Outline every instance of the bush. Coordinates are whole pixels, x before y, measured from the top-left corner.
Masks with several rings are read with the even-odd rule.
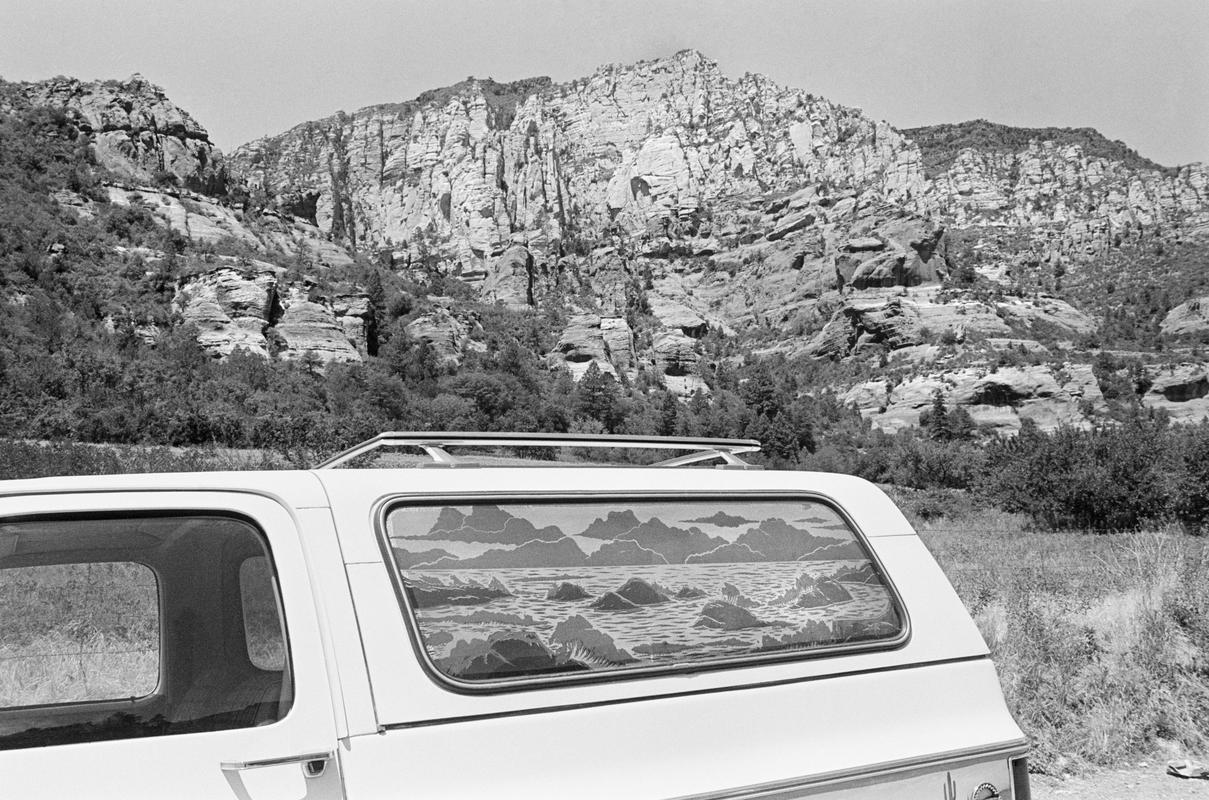
[[[996,442],[986,449],[986,468],[978,482],[979,491],[1006,511],[1026,513],[1039,525],[1052,529],[1136,530],[1149,521],[1173,519],[1196,524],[1203,522],[1206,510],[1196,498],[1204,498],[1204,492],[1195,493],[1192,500],[1184,489],[1191,479],[1189,471],[1204,470],[1188,460],[1184,441],[1190,430],[1172,428],[1157,420],[1134,418],[1122,424],[1086,430],[1062,428],[1048,434],[1027,423],[1016,438]]]

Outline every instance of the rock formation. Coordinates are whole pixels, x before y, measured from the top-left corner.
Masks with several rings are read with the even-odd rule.
[[[177,289],[175,304],[184,323],[196,326],[199,344],[215,355],[226,356],[238,349],[263,357],[273,355],[290,359],[301,358],[310,352],[322,362],[360,361],[365,354],[368,305],[363,295],[344,295],[333,298],[314,295],[304,286],[289,283],[285,276],[286,270],[267,262],[212,255],[211,265],[182,279]]]
[[[783,87],[758,74],[728,78],[707,58],[691,49],[666,58],[598,68],[591,76],[559,84],[543,78],[507,83],[473,79],[405,101],[338,113],[244,145],[225,158],[198,123],[146,80],[84,82],[67,78],[4,86],[0,107],[49,106],[69,114],[89,136],[110,204],[148,213],[169,231],[225,253],[181,276],[174,308],[210,353],[222,358],[239,349],[264,357],[352,362],[374,353],[383,304],[347,279],[370,262],[414,290],[415,307],[398,322],[409,338],[428,343],[442,370],[454,370],[484,345],[480,324],[499,307],[546,326],[538,357],[579,379],[592,365],[628,385],[663,386],[681,398],[708,392],[728,360],[745,356],[833,360],[854,366],[834,389],[883,431],[916,425],[938,390],[988,432],[1012,433],[1028,418],[1043,427],[1092,424],[1108,407],[1086,358],[1112,311],[1089,303],[1095,268],[1115,259],[1137,273],[1132,257],[1181,247],[1192,265],[1209,247],[1209,173],[1202,164],[1166,169],[1089,130],[1013,129],[981,121],[903,131],[803,90]],[[1178,349],[1179,377],[1156,375],[1139,399],[1184,421],[1202,417],[1194,345],[1209,336],[1203,280],[1172,281],[1155,337]],[[60,208],[83,219],[97,213],[97,197],[62,187],[53,194]]]
[[[32,105],[59,108],[75,116],[80,129],[91,135],[91,145],[98,164],[122,179],[141,184],[171,184],[207,194],[220,194],[226,191],[227,170],[223,154],[211,143],[208,132],[187,113],[169,100],[162,89],[136,74],[124,81],[86,81],[61,77],[35,83],[18,84],[26,101]]]

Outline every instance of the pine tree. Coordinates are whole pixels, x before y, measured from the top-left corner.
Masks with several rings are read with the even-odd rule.
[[[921,426],[926,428],[931,438],[940,441],[947,441],[953,438],[953,432],[950,424],[949,413],[946,407],[944,394],[942,390],[938,389],[933,393],[932,404],[926,417],[921,417]]]
[[[680,404],[674,394],[668,392],[664,396],[660,411],[658,427],[659,435],[669,436],[675,434],[677,429],[677,421],[680,410]]]
[[[613,376],[600,370],[596,362],[592,361],[577,385],[575,395],[575,410],[581,414],[598,421],[609,431],[613,430],[622,418],[618,388],[617,383]]]

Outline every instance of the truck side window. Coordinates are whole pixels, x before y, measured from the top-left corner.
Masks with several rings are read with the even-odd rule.
[[[247,520],[219,515],[184,514],[156,516],[0,520],[0,749],[224,730],[273,723],[288,713],[292,698],[287,642],[271,559],[262,533]]]
[[[0,707],[142,698],[154,692],[160,679],[160,625],[158,583],[153,572],[141,563],[109,562],[8,568],[0,572]]]

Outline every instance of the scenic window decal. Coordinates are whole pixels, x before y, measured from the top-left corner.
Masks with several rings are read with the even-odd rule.
[[[889,591],[857,536],[832,509],[821,503],[799,500],[695,500],[406,505],[388,513],[387,535],[422,642],[438,671],[451,678],[468,682],[658,666],[673,666],[897,639],[903,626]]]

